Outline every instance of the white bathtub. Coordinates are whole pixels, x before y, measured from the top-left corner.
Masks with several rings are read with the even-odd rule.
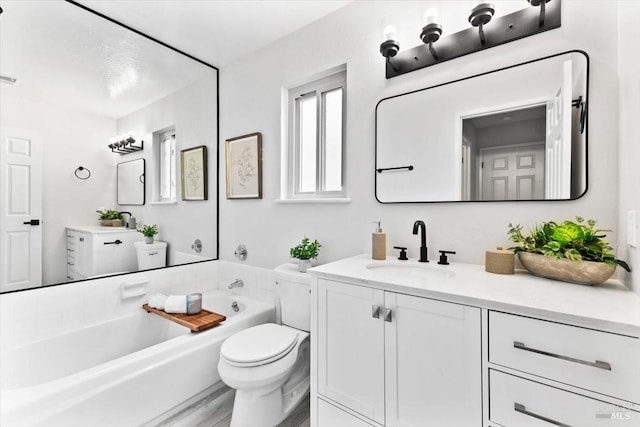
[[[227,320],[215,328],[198,333],[191,333],[188,329],[154,314],[146,313],[142,308],[135,314],[54,337],[2,349],[0,368],[0,423],[3,427],[20,426],[138,426],[161,415],[220,381],[217,369],[220,345],[225,338],[236,331],[258,324],[275,321],[275,306],[222,291],[217,291],[203,295],[203,307],[227,316]],[[240,311],[236,313],[231,307],[233,300],[239,304]]]

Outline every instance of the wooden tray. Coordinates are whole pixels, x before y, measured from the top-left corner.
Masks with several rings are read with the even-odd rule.
[[[211,328],[226,320],[226,316],[203,309],[200,313],[192,315],[184,314],[167,313],[163,310],[155,309],[145,304],[142,306],[148,313],[154,313],[160,316],[175,322],[183,326],[187,327],[193,332],[200,332]]]

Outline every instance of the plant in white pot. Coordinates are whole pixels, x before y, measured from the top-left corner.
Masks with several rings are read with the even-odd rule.
[[[533,274],[558,280],[582,284],[592,285],[602,283],[612,276],[617,264],[629,272],[630,268],[626,262],[615,257],[604,233],[611,230],[595,229],[596,221],[592,220],[585,221],[580,217],[576,217],[575,221],[564,221],[560,224],[551,221],[540,224],[534,227],[527,236],[522,234],[522,226],[509,224],[509,238],[520,246],[509,248],[517,252],[519,259],[523,266]]]
[[[298,260],[298,269],[302,272],[306,272],[311,266],[311,260],[316,259],[319,254],[319,249],[322,245],[315,239],[312,243],[308,237],[304,236],[300,244],[290,249],[290,256]]]
[[[154,243],[154,238],[158,233],[158,229],[156,224],[152,224],[154,225],[147,225],[137,229],[138,232],[142,233],[145,238],[145,243],[150,244]]]

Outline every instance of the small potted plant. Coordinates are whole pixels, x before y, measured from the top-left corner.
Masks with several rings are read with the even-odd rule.
[[[522,226],[509,224],[509,236],[511,241],[520,244],[512,248],[518,255],[519,260],[527,270],[536,275],[569,282],[591,285],[602,283],[612,276],[617,264],[629,272],[630,268],[626,262],[615,257],[604,233],[611,230],[595,229],[596,221],[592,220],[585,221],[580,217],[576,217],[575,221],[564,221],[559,224],[552,221],[542,223],[534,227],[526,237],[522,233]]]
[[[154,238],[158,233],[158,229],[156,224],[152,224],[154,225],[146,225],[141,228],[136,229],[138,232],[142,233],[145,238],[145,243],[150,244],[154,243]]]
[[[322,245],[315,239],[312,243],[308,237],[304,236],[300,244],[290,249],[290,256],[298,260],[298,268],[300,272],[306,272],[311,266],[311,260],[316,259],[319,254],[319,249]]]
[[[103,209],[95,211],[99,214],[99,218],[101,221],[101,225],[106,226],[122,226],[123,224],[121,215],[118,211],[110,209]],[[115,225],[114,223],[115,220]]]

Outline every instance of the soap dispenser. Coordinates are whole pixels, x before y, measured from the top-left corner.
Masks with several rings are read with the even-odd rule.
[[[381,230],[381,221],[375,221],[373,223],[377,225],[376,229],[372,235],[372,259],[377,260],[386,260],[386,234]]]

